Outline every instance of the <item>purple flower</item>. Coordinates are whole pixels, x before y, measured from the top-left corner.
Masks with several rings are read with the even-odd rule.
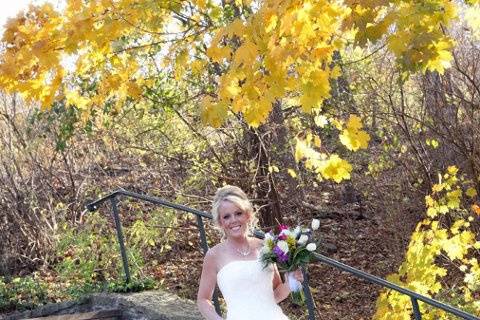
[[[275,246],[272,251],[274,252],[278,259],[278,261],[283,263],[288,261],[289,257],[288,258],[288,254],[284,253],[278,246]]]

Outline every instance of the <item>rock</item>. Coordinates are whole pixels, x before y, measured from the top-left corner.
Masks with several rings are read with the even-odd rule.
[[[178,320],[182,319],[189,320],[201,320],[202,317],[193,301],[182,299],[173,294],[158,290],[156,291],[147,291],[136,293],[121,294],[115,293],[105,293],[93,294],[80,301],[72,301],[46,305],[33,310],[23,312],[19,312],[6,316],[0,316],[1,320],[14,320],[38,317],[89,312],[92,311],[118,309],[122,311],[122,320]]]
[[[326,242],[322,242],[320,247],[328,253],[336,253],[338,249],[336,245],[332,243]]]
[[[98,306],[107,306],[111,308],[117,308],[122,310],[123,314],[122,319],[141,320],[177,320],[184,319],[188,320],[203,319],[197,309],[195,303],[191,301],[182,299],[175,295],[166,292],[156,291],[145,291],[140,293],[128,294],[99,294],[91,296],[91,303],[94,308]]]

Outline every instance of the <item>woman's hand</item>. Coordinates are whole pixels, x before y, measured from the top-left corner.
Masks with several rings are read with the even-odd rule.
[[[301,270],[302,269],[297,269],[293,271],[288,273],[289,274],[291,274],[293,278],[294,279],[302,283],[304,282],[304,278],[303,273]],[[287,277],[287,279],[290,279],[290,277]]]
[[[286,277],[286,284],[287,284],[290,291],[292,291],[296,292],[302,289],[302,283],[304,280],[303,274],[300,268],[295,270],[290,272],[287,272]]]

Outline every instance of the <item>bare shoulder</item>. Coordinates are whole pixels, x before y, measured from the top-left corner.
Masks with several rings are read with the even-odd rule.
[[[224,245],[223,243],[220,243],[216,245],[209,249],[205,255],[204,259],[204,263],[207,263],[217,265],[221,255],[222,249]]]
[[[265,240],[254,237],[249,238],[251,239],[251,243],[252,243],[254,247],[259,248],[263,246],[264,241]]]

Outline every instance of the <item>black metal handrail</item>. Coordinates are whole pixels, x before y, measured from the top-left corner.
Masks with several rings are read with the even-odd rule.
[[[212,215],[208,213],[185,206],[173,203],[160,198],[136,193],[120,189],[86,205],[89,211],[96,211],[103,202],[110,201],[120,249],[126,282],[130,282],[130,275],[121,222],[118,210],[118,196],[124,196],[141,200],[162,206],[194,214],[197,219],[197,224],[199,229],[201,245],[204,254],[208,251],[208,247],[203,218],[212,219]],[[418,300],[464,319],[471,320],[480,320],[480,318],[456,308],[397,285],[388,281],[347,265],[317,253],[313,253],[316,261],[321,262],[351,274],[357,277],[401,293],[407,295],[411,298],[413,313],[416,320],[422,320]],[[304,290],[308,312],[309,313],[308,320],[315,320],[313,299],[309,287],[309,278],[305,268],[302,270],[305,280]],[[218,300],[217,289],[214,293],[213,300],[216,312],[220,314],[220,306]],[[255,229],[254,236],[263,239],[265,234],[261,231]]]

